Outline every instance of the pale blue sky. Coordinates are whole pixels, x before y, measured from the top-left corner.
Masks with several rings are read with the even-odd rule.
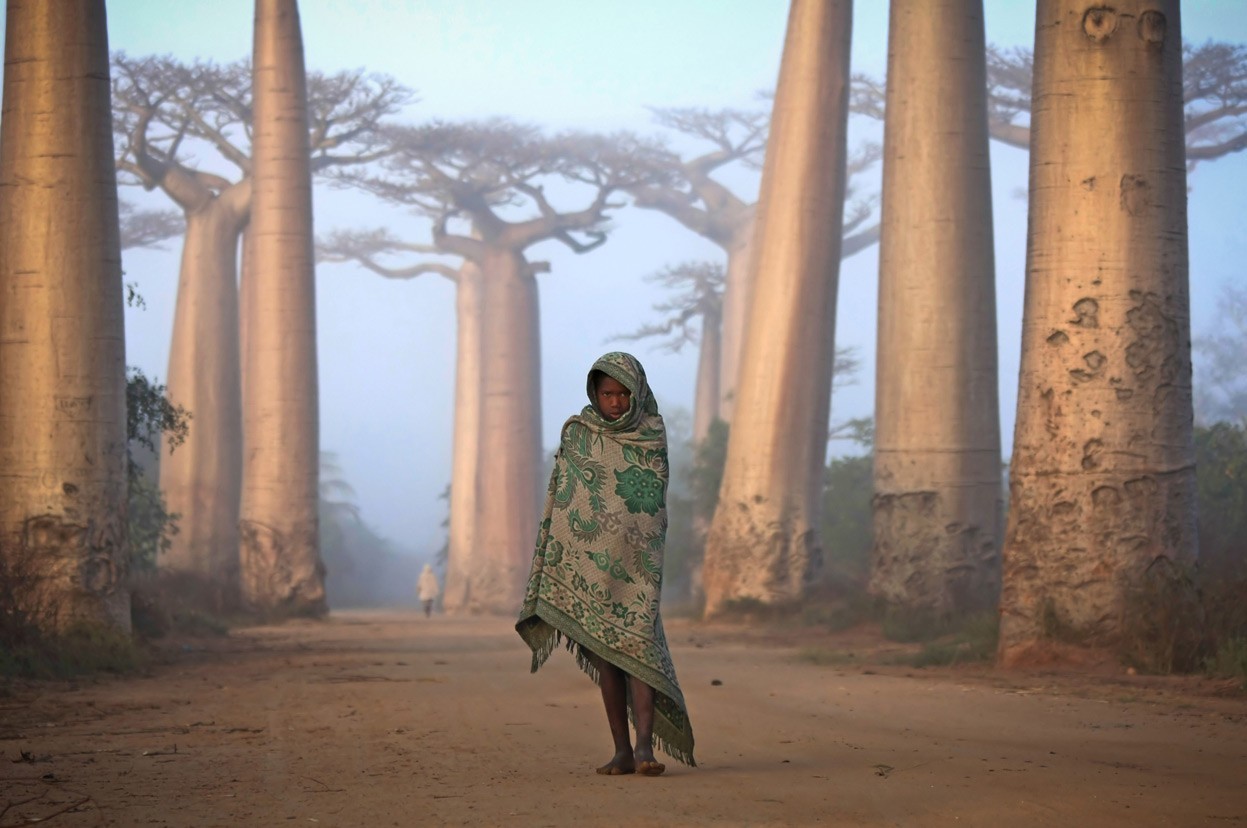
[[[410,120],[507,116],[551,127],[651,132],[647,106],[747,107],[776,81],[787,7],[781,0],[303,0],[301,10],[308,67],[329,72],[358,68],[392,75],[416,90],[420,100],[407,114]],[[319,280],[322,447],[338,454],[368,521],[399,543],[423,555],[440,546],[445,504],[437,498],[449,480],[454,331],[452,289],[434,277],[396,284],[341,265],[321,267]],[[544,442],[553,446],[561,420],[583,405],[584,370],[603,349],[603,332],[631,330],[649,319],[654,296],[641,277],[684,259],[721,257],[718,250],[659,215],[629,209],[618,216],[611,241],[590,255],[575,256],[554,244],[535,249],[534,258],[551,260],[553,271],[542,277]],[[250,55],[253,0],[114,0],[108,4],[111,48],[135,55],[158,53],[230,61]],[[1200,167],[1192,178],[1190,205],[1193,318],[1197,334],[1212,318],[1218,288],[1226,280],[1243,280],[1247,235],[1240,218],[1247,175],[1247,153]],[[1016,386],[1025,244],[1025,202],[1013,194],[1026,187],[1026,153],[995,145],[993,154],[1004,454],[1010,453]],[[147,310],[127,312],[129,362],[164,377],[177,271],[178,244],[166,250],[127,252],[126,273],[146,297]],[[869,415],[873,408],[873,368],[877,257],[872,249],[848,261],[842,269],[837,342],[858,348],[865,364],[860,379],[833,400],[833,419]],[[386,226],[415,240],[428,237],[425,222],[385,208],[360,195],[322,188],[316,192],[316,228]],[[1186,0],[1183,25],[1186,40],[1247,41],[1247,0]],[[672,356],[635,344],[667,413],[691,406],[695,353]],[[886,2],[857,2],[853,49],[854,70],[882,74],[886,61]],[[988,40],[1004,46],[1032,44],[1034,2],[985,0]],[[161,195],[126,193],[144,206],[164,206]],[[856,123],[852,132],[860,137],[876,128]]]

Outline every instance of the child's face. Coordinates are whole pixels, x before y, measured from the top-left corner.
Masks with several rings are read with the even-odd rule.
[[[605,375],[598,377],[595,389],[596,403],[598,409],[608,421],[614,421],[625,414],[629,408],[631,393],[629,389],[613,378]]]

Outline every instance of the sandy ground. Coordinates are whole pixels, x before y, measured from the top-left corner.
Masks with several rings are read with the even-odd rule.
[[[227,638],[175,644],[169,661],[138,677],[16,685],[0,701],[0,826],[21,825],[39,817],[57,826],[134,826],[723,825],[1215,825],[1247,823],[1247,699],[1208,682],[1111,675],[1006,674],[983,668],[919,670],[854,663],[826,667],[801,658],[802,648],[878,648],[852,634],[782,646],[763,634],[676,620],[667,625],[697,737],[697,769],[669,763],[665,777],[598,777],[591,770],[612,752],[597,691],[562,650],[536,676],[528,673],[529,653],[504,619],[425,619],[411,612],[336,613],[330,620],[236,630]]]

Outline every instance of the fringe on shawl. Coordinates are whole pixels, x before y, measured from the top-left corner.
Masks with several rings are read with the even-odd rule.
[[[531,673],[536,673],[560,643],[573,655],[579,668],[597,685],[601,685],[600,673],[585,647],[545,620],[535,616],[529,618],[519,631],[533,651]],[[697,764],[691,753],[678,745],[676,741],[677,733],[664,716],[655,715],[653,738],[656,747],[677,761],[694,768]],[[628,715],[635,728],[635,721],[629,689],[627,705]],[[661,693],[655,689],[656,696]]]

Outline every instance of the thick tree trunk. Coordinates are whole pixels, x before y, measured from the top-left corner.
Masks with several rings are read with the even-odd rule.
[[[311,192],[305,70],[296,0],[257,0],[255,21],[253,178],[254,197],[250,228],[254,260],[253,326],[248,328],[248,385],[244,416],[245,452],[240,532],[243,599],[256,609],[298,614],[319,614],[325,612],[324,570],[318,550],[318,496],[319,452],[315,298]]]
[[[798,599],[822,560],[818,530],[830,405],[835,309],[844,200],[851,4],[848,0],[793,0],[763,174],[756,240],[757,265],[723,485],[707,544],[704,575],[707,614],[714,615],[735,599],[749,599],[775,605]]]
[[[7,7],[3,111],[0,121],[0,585],[0,611],[53,631],[83,620],[129,629],[129,596],[122,583],[127,557],[124,516],[127,491],[124,323],[116,185],[111,126],[109,58],[104,0],[10,0]]]
[[[700,443],[706,436],[712,423],[720,417],[721,398],[720,393],[721,371],[721,313],[716,310],[703,312],[701,322],[701,337],[694,403],[694,416],[692,436],[694,443]]]
[[[995,605],[999,589],[999,550],[1002,510],[993,242],[986,103],[985,48],[982,0],[891,0],[880,260],[871,593],[900,610],[939,616]]]
[[[1181,36],[1178,0],[1123,0],[1110,9],[1077,0],[1040,0],[1036,32],[1027,275],[1017,421],[1011,469],[1011,501],[1003,559],[1000,653],[1005,664],[1024,657],[1030,648],[1053,634],[1090,645],[1119,646],[1140,609],[1129,601],[1139,579],[1193,562],[1196,553]]]
[[[250,332],[255,325],[253,319],[256,306],[254,295],[256,286],[253,247],[250,242],[249,217],[248,222],[241,231],[239,246],[239,267],[238,290],[239,320],[238,332],[241,394],[240,399],[245,412],[251,360],[254,352],[250,343]]]
[[[734,412],[742,349],[744,345],[754,270],[752,255],[756,208],[750,206],[748,218],[737,226],[731,242],[726,248],[728,258],[725,277],[721,331],[720,393],[719,418],[731,423]]]
[[[536,534],[541,488],[539,316],[536,280],[522,254],[492,248],[482,259],[481,383],[480,436],[477,490],[475,543],[466,555],[457,578],[463,580],[457,589],[464,595],[455,611],[478,613],[512,613],[520,600]]]
[[[194,576],[220,606],[232,605],[237,598],[242,451],[241,394],[239,352],[237,266],[239,235],[249,207],[250,181],[244,181],[188,214],[168,370],[168,398],[192,413],[191,427],[185,442],[173,450],[164,445],[160,467],[160,484],[168,510],[181,516],[170,549],[158,561],[163,570]]]
[[[447,563],[443,605],[448,614],[469,611],[475,570],[479,566],[475,559],[480,519],[478,493],[478,478],[480,459],[482,390],[483,278],[480,267],[475,262],[465,261],[460,268],[456,286],[457,335],[452,470],[450,494]]]

